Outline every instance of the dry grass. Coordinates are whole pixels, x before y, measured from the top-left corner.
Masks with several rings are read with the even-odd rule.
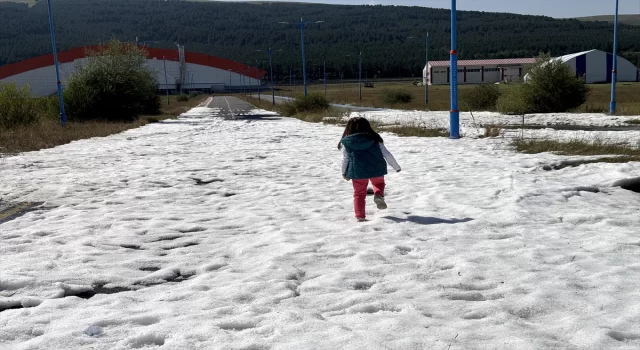
[[[68,122],[66,127],[62,128],[58,120],[43,118],[38,122],[31,125],[23,126],[10,130],[0,130],[0,154],[12,154],[49,148],[69,143],[76,140],[98,137],[103,137],[122,132],[126,130],[139,127],[154,122],[176,117],[202,102],[207,96],[201,96],[185,102],[177,102],[173,95],[169,106],[165,97],[162,100],[161,115],[143,116],[133,123],[119,122],[114,123],[97,121],[80,123],[76,122]]]
[[[632,119],[634,120],[630,120],[626,121],[626,123],[634,125],[640,125],[640,119]]]
[[[426,126],[414,124],[412,125],[400,124],[396,124],[398,125],[385,126],[381,128],[381,130],[397,134],[398,136],[409,137],[449,137],[449,131],[445,129],[441,128],[431,128]]]
[[[329,84],[327,88],[327,98],[334,103],[381,108],[390,108],[408,110],[421,110],[448,111],[450,107],[450,93],[449,86],[438,85],[429,87],[429,107],[424,104],[424,87],[412,85],[413,80],[397,82],[375,82],[375,88],[362,88],[363,96],[361,101],[359,97],[357,83],[341,84]],[[640,115],[640,83],[618,83],[617,88],[617,115]],[[597,113],[605,113],[609,111],[610,95],[610,84],[591,84],[591,93],[585,104],[576,111],[582,113],[590,112]],[[404,89],[413,96],[412,102],[401,104],[389,104],[383,102],[383,92],[390,89]],[[302,86],[279,86],[275,94],[283,96],[294,97],[302,93]],[[308,92],[324,93],[324,86],[320,84],[308,85]],[[513,88],[516,84],[502,84],[498,87],[503,92]],[[475,85],[459,85],[460,95],[467,89],[471,89]]]
[[[485,127],[484,136],[485,137],[499,137],[503,129],[503,127],[501,126],[493,125],[489,125]]]
[[[527,139],[518,139],[513,141],[513,145],[518,152],[533,154],[548,152],[564,155],[582,155],[586,156],[603,155],[616,155],[634,157],[640,157],[640,148],[624,143],[618,143],[607,140],[596,139],[592,140],[574,140],[566,141]]]

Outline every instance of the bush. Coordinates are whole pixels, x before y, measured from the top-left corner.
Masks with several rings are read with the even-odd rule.
[[[494,84],[486,84],[482,85],[477,85],[469,89],[461,90],[461,106],[463,110],[478,111],[492,111],[496,109],[496,106],[501,94],[499,87]]]
[[[300,113],[309,112],[316,112],[328,110],[330,106],[329,102],[323,94],[312,93],[305,96],[299,96],[294,100],[285,103],[281,105],[279,109],[281,114],[285,116],[293,116]]]
[[[573,110],[585,103],[590,91],[583,78],[579,77],[563,62],[556,60],[543,60],[533,67],[529,73],[527,82],[503,95],[498,104],[499,112],[510,114],[543,113],[564,112]]]
[[[392,89],[390,90],[384,90],[382,94],[382,101],[387,104],[408,103],[413,100],[413,95],[407,91],[402,89]]]
[[[35,101],[30,92],[29,86],[17,87],[14,82],[9,84],[0,84],[0,128],[10,129],[20,125],[24,125],[32,123],[37,120],[37,108]]]
[[[183,94],[181,94],[177,96],[176,99],[178,102],[185,102],[189,100],[190,99],[189,95]]]
[[[190,99],[198,97],[200,94],[200,93],[196,91],[192,91],[189,93],[189,97]]]
[[[64,95],[67,112],[70,118],[81,121],[100,119],[110,121],[128,121],[136,119],[140,114],[158,114],[160,109],[160,101],[156,93],[157,84],[154,72],[146,66],[146,58],[145,51],[135,46],[112,40],[106,46],[95,52],[88,52],[88,59],[86,63],[81,65],[69,79]]]

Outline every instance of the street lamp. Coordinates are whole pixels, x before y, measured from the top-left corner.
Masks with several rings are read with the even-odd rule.
[[[167,76],[166,62],[166,58],[163,56],[164,73],[165,79],[165,85],[167,100],[167,105],[170,105],[169,92],[169,88]]]
[[[307,90],[306,67],[306,60],[304,48],[304,27],[310,24],[315,24],[324,23],[324,21],[308,22],[304,22],[302,18],[301,18],[299,23],[296,25],[300,27],[301,35],[301,51],[303,71],[304,94],[305,98],[307,95]],[[284,24],[291,24],[288,22],[279,22],[277,23]]]
[[[272,104],[275,105],[275,95],[273,78],[273,74],[272,57],[273,50],[270,48],[266,51],[268,54],[269,58],[270,80],[272,96]],[[262,52],[262,50],[257,50],[260,52]],[[280,51],[282,50],[277,50]]]
[[[617,55],[618,33],[618,22],[619,4],[619,0],[616,0],[616,4],[614,24],[614,34],[613,57],[612,82],[611,92],[610,113],[615,115],[616,111],[616,93],[617,71]]]
[[[48,13],[50,25],[50,31],[52,46],[55,69],[56,73],[57,89],[59,101],[59,106],[60,120],[61,126],[65,126],[67,121],[67,117],[64,109],[63,90],[61,83],[59,71],[59,65],[57,55],[57,51],[55,37],[53,20],[50,0],[47,0],[48,8]]]
[[[425,65],[423,73],[423,83],[425,87],[425,105],[428,105],[428,85],[430,77],[430,72],[428,68],[429,58],[428,60],[429,42],[429,35],[428,32],[426,36],[425,47]],[[407,39],[412,39],[415,37],[409,36],[411,37],[407,37]]]
[[[456,139],[460,138],[459,129],[458,91],[458,68],[456,38],[456,0],[451,0],[451,40],[450,63],[450,131],[450,139]]]

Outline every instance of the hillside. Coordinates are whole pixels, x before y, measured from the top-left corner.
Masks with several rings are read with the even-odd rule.
[[[619,15],[619,22],[624,24],[631,25],[635,25],[640,26],[640,14],[634,14],[630,15]],[[614,15],[606,15],[605,16],[601,16],[581,17],[576,19],[583,21],[591,22],[595,21],[614,22]]]
[[[297,28],[277,23],[283,21],[295,21],[301,17],[313,21],[322,20],[326,23],[309,26],[306,31],[306,47],[310,77],[318,77],[323,60],[327,62],[327,70],[333,78],[342,72],[346,78],[354,77],[358,52],[363,51],[364,75],[388,77],[420,75],[424,60],[424,33],[430,32],[430,58],[434,60],[448,59],[450,14],[448,10],[419,7],[330,5],[314,4],[200,2],[141,0],[58,0],[53,4],[59,49],[104,42],[113,37],[132,42],[137,36],[140,40],[159,41],[152,46],[174,48],[177,41],[189,50],[217,55],[266,68],[266,55],[256,51],[271,47],[279,51],[274,54],[274,64],[277,71],[287,75],[290,69],[300,69],[300,36]],[[543,51],[558,55],[590,49],[611,50],[612,26],[604,22],[583,22],[573,19],[554,19],[550,17],[459,11],[459,50],[461,59],[488,58],[531,57]],[[51,49],[48,26],[46,3],[42,1],[33,6],[0,1],[0,65],[48,53]],[[640,52],[640,27],[621,25],[620,52]],[[640,55],[627,54],[633,62],[640,65]]]

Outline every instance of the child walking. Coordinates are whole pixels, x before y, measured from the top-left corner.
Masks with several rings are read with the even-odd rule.
[[[387,205],[384,198],[385,182],[384,177],[387,173],[387,162],[397,173],[402,170],[392,155],[384,145],[381,136],[373,130],[367,119],[360,117],[349,119],[338,148],[342,150],[343,157],[342,164],[342,174],[346,181],[352,180],[354,191],[354,205],[356,220],[365,221],[365,202],[369,180],[372,184],[374,191],[374,201],[379,209],[386,209]]]

